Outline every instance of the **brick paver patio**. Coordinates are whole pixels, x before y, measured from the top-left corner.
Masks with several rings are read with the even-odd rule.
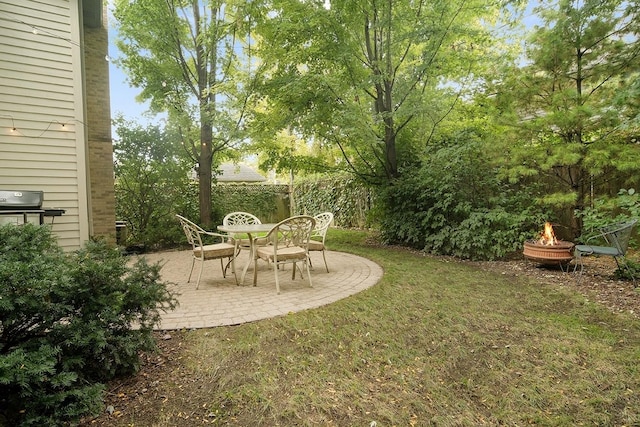
[[[144,255],[150,263],[160,262],[162,266],[161,274],[164,281],[171,283],[170,288],[178,294],[179,305],[174,311],[163,313],[160,330],[203,328],[240,324],[322,306],[359,292],[375,284],[382,276],[382,268],[370,260],[354,255],[340,252],[327,251],[326,255],[330,270],[327,274],[321,252],[313,252],[311,256],[314,267],[311,272],[313,287],[309,287],[305,274],[302,279],[298,273],[295,280],[291,280],[291,266],[279,273],[281,293],[276,295],[273,269],[264,262],[258,263],[258,285],[253,287],[253,264],[249,268],[244,285],[236,286],[233,275],[229,272],[226,278],[222,277],[219,260],[206,261],[199,289],[194,288],[201,263],[196,262],[191,283],[187,283],[191,261],[191,251],[183,250],[148,254]],[[239,280],[241,270],[249,258],[246,250],[236,260]]]

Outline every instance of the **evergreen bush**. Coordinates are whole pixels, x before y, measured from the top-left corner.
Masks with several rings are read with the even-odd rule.
[[[148,265],[142,260],[130,266],[117,249],[103,241],[88,242],[85,248],[72,253],[64,253],[57,244],[48,227],[28,224],[22,226],[6,225],[0,227],[0,426],[63,425],[99,411],[102,406],[103,382],[120,375],[133,373],[139,366],[139,352],[153,350],[155,346],[151,330],[160,322],[160,311],[175,307],[175,299],[160,280],[159,265]]]

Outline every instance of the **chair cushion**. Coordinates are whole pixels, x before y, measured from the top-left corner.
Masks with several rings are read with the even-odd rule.
[[[304,259],[306,255],[306,251],[302,248],[297,246],[293,246],[291,247],[279,248],[277,253],[278,261],[283,261],[295,259]],[[257,254],[260,258],[264,258],[273,259],[275,246],[262,246],[257,248]]]
[[[308,250],[315,251],[320,251],[324,250],[324,246],[323,243],[315,240],[310,240],[308,246]]]
[[[226,257],[231,257],[234,255],[235,249],[234,245],[227,243],[218,243],[216,244],[206,245],[201,248],[197,248],[193,250],[194,257],[201,258],[201,249],[204,253],[204,259],[212,259]]]
[[[615,247],[605,246],[578,245],[574,249],[581,254],[592,254],[614,256],[619,256],[624,255],[618,251]]]

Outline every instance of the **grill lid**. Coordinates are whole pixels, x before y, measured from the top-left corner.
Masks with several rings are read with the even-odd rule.
[[[0,190],[0,209],[9,210],[32,209],[40,209],[43,203],[44,193],[43,191],[27,191],[5,190]]]

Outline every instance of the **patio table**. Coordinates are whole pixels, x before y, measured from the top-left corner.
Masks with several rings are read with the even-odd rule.
[[[217,229],[222,232],[227,233],[232,237],[238,234],[247,234],[250,244],[250,255],[248,260],[243,269],[240,283],[244,285],[244,280],[249,266],[252,262],[255,255],[255,240],[258,235],[262,233],[267,233],[277,224],[271,223],[266,223],[262,224],[239,224],[221,225],[217,226]]]

